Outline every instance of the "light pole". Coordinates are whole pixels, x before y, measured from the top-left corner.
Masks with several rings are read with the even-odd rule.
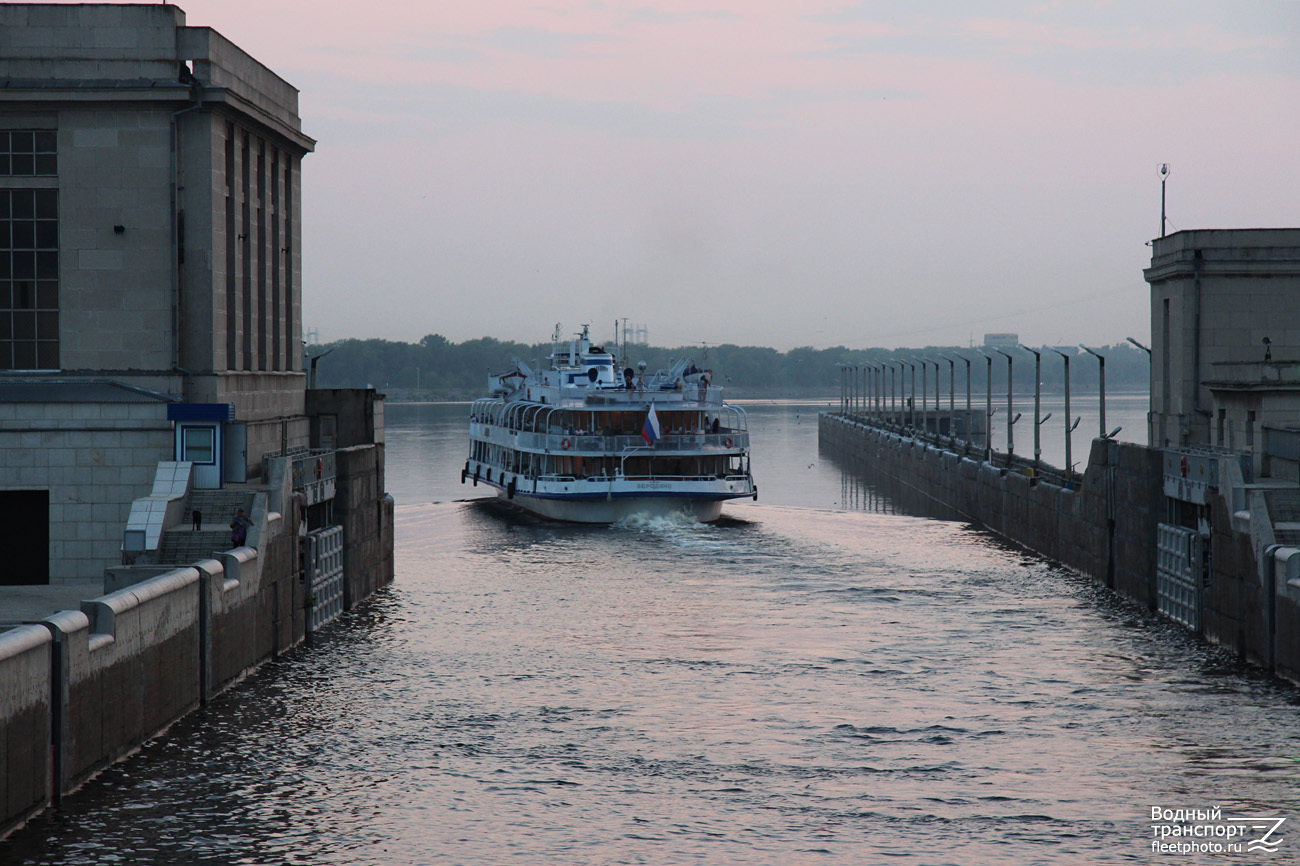
[[[902,365],[893,366],[899,362],[893,359],[889,364],[889,422],[895,426],[902,426],[901,420],[898,414],[898,382],[902,377]]]
[[[854,371],[855,395],[854,412],[856,418],[861,415],[863,396],[862,368],[860,364],[854,364]]]
[[[992,463],[991,430],[991,421],[993,413],[991,398],[991,372],[993,360],[991,356],[978,349],[975,350],[987,360],[986,378],[986,403],[984,439],[985,449],[985,461]]]
[[[923,433],[928,429],[928,375],[927,364],[923,358],[914,358],[913,360],[920,365],[921,371],[922,387],[920,409],[921,413],[920,418],[921,429]]]
[[[879,362],[872,362],[872,369],[875,382],[875,392],[874,415],[878,423],[882,417],[884,388],[883,375],[883,365]]]
[[[971,428],[971,359],[958,353],[957,357],[964,361],[966,365],[966,407],[965,422],[964,426],[967,451],[972,447]]]
[[[1036,475],[1041,459],[1041,448],[1040,425],[1044,419],[1040,420],[1041,398],[1041,352],[1020,344],[1020,348],[1032,353],[1035,358],[1035,391],[1034,414],[1034,462]]]
[[[916,359],[912,358],[910,361],[906,362],[911,371],[911,383],[909,403],[910,414],[909,423],[914,435],[918,427],[919,420],[918,417],[918,405],[916,401],[916,388],[917,366]],[[922,387],[924,393],[925,383],[923,378]],[[922,411],[924,407],[919,407]],[[923,369],[921,374],[924,375]]]
[[[911,379],[910,398],[908,402],[908,426],[915,430],[916,424],[916,367],[914,361],[903,361],[911,370]]]
[[[950,381],[949,422],[948,437],[951,442],[955,437],[955,359],[949,356],[940,354],[940,357],[948,361],[950,368]]]
[[[935,390],[934,394],[935,398],[934,411],[934,434],[937,442],[940,431],[940,376],[939,363],[936,361],[927,357],[923,357],[923,363],[934,364],[936,373],[935,378]]]
[[[1072,437],[1072,433],[1082,418],[1071,420],[1070,391],[1070,355],[1056,347],[1052,349],[1063,358],[1064,366],[1064,400],[1065,422],[1065,456],[1067,479],[1067,485],[1073,490]]]
[[[882,419],[884,406],[884,365],[880,362],[872,362],[873,372],[875,379],[876,386],[875,391],[875,417],[878,422]]]
[[[1167,222],[1166,217],[1166,185],[1167,179],[1170,173],[1170,167],[1166,162],[1159,165],[1159,173],[1161,180],[1161,217],[1160,238],[1165,237],[1165,231]]]
[[[1006,357],[1008,364],[1007,405],[1007,441],[1008,465],[1011,464],[1014,453],[1013,428],[1014,422],[1012,392],[1013,378],[1013,357],[1001,349],[994,350]]]
[[[1099,364],[1099,418],[1100,438],[1107,438],[1105,414],[1105,357],[1098,352],[1086,346],[1080,345],[1083,350],[1098,358]]]
[[[1126,337],[1127,341],[1146,352],[1148,356],[1149,366],[1149,374],[1148,378],[1149,386],[1149,395],[1151,392],[1151,385],[1150,372],[1151,366],[1152,350],[1135,339],[1131,337]],[[1147,415],[1148,427],[1148,444],[1154,443],[1154,419],[1153,414],[1150,409],[1150,400],[1149,398]]]

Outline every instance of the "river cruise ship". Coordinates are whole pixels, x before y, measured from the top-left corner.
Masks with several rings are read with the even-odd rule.
[[[751,470],[746,416],[742,408],[724,402],[709,370],[700,369],[691,358],[677,361],[668,370],[647,374],[644,363],[620,369],[613,354],[591,343],[587,325],[564,347],[556,328],[549,370],[536,372],[517,358],[513,370],[489,376],[490,396],[471,403],[469,423],[470,454],[462,472],[462,481],[495,488],[500,498],[521,509],[550,519],[586,523],[611,523],[638,513],[682,513],[704,523],[718,519],[724,500],[758,496]]]

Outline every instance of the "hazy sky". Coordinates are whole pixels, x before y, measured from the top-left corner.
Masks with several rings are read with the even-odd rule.
[[[326,341],[347,337],[545,340],[559,321],[568,333],[586,320],[603,340],[619,317],[647,325],[653,343],[885,346],[965,343],[990,331],[1015,331],[1027,343],[1107,343],[1149,336],[1148,290],[1141,273],[1160,225],[1159,164],[1167,161],[1169,229],[1300,226],[1300,1],[1194,0],[1093,2],[772,0],[463,2],[188,0],[188,24],[215,28],[300,88],[304,130],[320,143],[304,163],[304,319]]]

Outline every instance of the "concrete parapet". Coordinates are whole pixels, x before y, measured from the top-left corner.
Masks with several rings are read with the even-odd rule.
[[[60,701],[68,707],[70,723],[62,747],[63,789],[71,788],[130,751],[199,703],[199,607],[196,586],[200,577],[197,569],[186,567],[82,604],[86,627],[73,617],[61,619],[61,640],[65,678],[59,686],[67,693]]]
[[[1162,506],[1160,454],[1145,448],[1096,438],[1092,443],[1089,463],[1078,489],[1068,489],[1029,475],[1029,464],[1018,463],[1010,470],[887,431],[823,414],[820,421],[819,442],[836,460],[880,485],[902,507],[939,517],[955,517],[981,525],[1050,559],[1102,581],[1150,607],[1153,599],[1154,540]]]
[[[260,660],[258,635],[259,627],[257,612],[258,582],[261,570],[258,551],[250,547],[238,547],[222,553],[213,562],[220,562],[221,570],[219,575],[209,566],[202,568],[204,576],[202,595],[207,615],[203,639],[206,646],[206,658],[209,664],[203,700],[208,700],[239,679]]]
[[[863,475],[903,508],[936,517],[955,516],[983,526],[1050,559],[1102,582],[1150,609],[1156,609],[1157,527],[1166,517],[1161,450],[1103,439],[1093,439],[1088,463],[1077,490],[1026,477],[1022,465],[1009,470],[985,462],[951,456],[888,432],[823,414],[820,421],[819,446],[849,470]],[[1300,685],[1300,549],[1275,544],[1265,491],[1247,488],[1244,501],[1232,502],[1240,479],[1223,489],[1211,487],[1206,494],[1210,517],[1209,570],[1200,593],[1200,630],[1205,638]]]
[[[52,638],[49,631],[39,625],[23,625],[0,634],[0,778],[3,782],[3,814],[0,818],[0,834],[8,832],[45,807],[50,802],[51,754],[46,745],[50,742],[52,718],[50,681],[51,673]]]

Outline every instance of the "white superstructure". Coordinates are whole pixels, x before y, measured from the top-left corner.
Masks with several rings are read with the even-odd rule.
[[[590,342],[587,325],[565,348],[556,338],[549,370],[535,372],[520,360],[511,371],[489,377],[490,397],[473,402],[470,412],[470,451],[461,480],[495,487],[502,498],[523,509],[548,518],[585,523],[610,523],[632,514],[682,512],[704,522],[718,519],[724,500],[758,496],[751,472],[746,415],[741,408],[723,403],[721,389],[711,384],[711,371],[699,369],[690,358],[676,362],[668,371],[618,370],[613,355]]]

